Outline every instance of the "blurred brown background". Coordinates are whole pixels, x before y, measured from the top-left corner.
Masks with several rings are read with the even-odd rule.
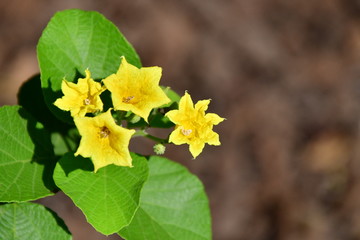
[[[305,240],[360,239],[360,161],[359,142],[360,64],[360,2],[356,0],[318,0],[312,1],[288,0],[160,0],[154,1],[138,0],[66,1],[44,0],[1,0],[0,5],[0,104],[16,104],[16,94],[20,84],[38,71],[36,55],[36,44],[50,17],[57,11],[68,8],[79,8],[87,10],[97,10],[115,23],[137,50],[145,66],[163,66],[162,84],[170,86],[181,94],[187,89],[195,100],[212,98],[209,112],[215,112],[228,119],[214,129],[221,134],[222,147],[207,146],[196,161],[192,161],[186,146],[168,148],[166,156],[185,165],[203,181],[210,199],[213,218],[213,235],[216,240]],[[64,218],[76,240],[89,239],[120,239],[115,236],[106,237],[98,234],[85,222],[84,218],[67,197],[61,193],[41,201]]]

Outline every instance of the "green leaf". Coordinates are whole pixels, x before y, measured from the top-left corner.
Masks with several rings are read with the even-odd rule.
[[[41,205],[33,203],[15,203],[11,204],[0,205],[0,239],[9,240],[23,240],[27,239],[46,240],[68,240],[72,239],[71,235],[64,223],[54,212]]]
[[[141,67],[141,63],[137,54],[130,44],[113,24],[102,15],[98,13],[72,9],[59,12],[54,15],[43,32],[37,47],[37,51],[40,68],[42,86],[46,103],[54,114],[63,121],[72,122],[69,112],[64,112],[52,105],[56,99],[62,96],[61,89],[61,82],[63,78],[72,82],[76,81],[81,76],[85,76],[84,72],[88,67],[94,79],[102,79],[116,72],[120,64],[120,57],[125,56],[128,62],[138,67]]]
[[[56,156],[60,157],[66,153],[72,150],[77,148],[78,144],[78,141],[77,141],[68,135],[73,131],[71,130],[65,135],[61,134],[56,132],[51,134],[51,141],[54,147],[54,152]]]
[[[156,113],[154,114],[152,114],[149,118],[149,123],[150,127],[163,128],[170,128],[174,126],[175,125],[173,122],[172,123],[168,117],[164,116],[164,114],[160,112],[154,111],[152,111]]]
[[[211,221],[208,200],[202,184],[197,177],[193,175],[184,167],[165,158],[153,156],[149,160],[149,176],[148,180],[145,184],[141,193],[140,206],[133,219],[130,225],[122,229],[118,234],[126,239],[137,240],[141,240],[145,239],[150,240],[156,240],[160,239],[167,240],[196,240],[211,239]]]
[[[171,102],[160,107],[161,108],[168,108],[172,106],[174,102],[175,103],[179,103],[179,102],[181,98],[178,94],[169,87],[160,86],[162,87],[160,88],[162,88],[164,92],[171,101]]]
[[[118,232],[120,229],[129,224],[139,204],[140,192],[145,181],[146,181],[148,174],[147,162],[145,158],[132,154],[134,167],[132,168],[112,165],[99,169],[97,173],[93,173],[93,166],[89,158],[76,157],[71,153],[64,156],[58,163],[54,172],[54,178],[56,183],[63,192],[70,197],[77,206],[82,210],[88,221],[96,230],[106,235]]]
[[[0,202],[16,202],[33,200],[54,194],[52,192],[56,187],[52,178],[53,170],[55,166],[55,160],[53,150],[48,132],[44,129],[42,125],[35,120],[26,110],[19,106],[5,106],[0,108]]]

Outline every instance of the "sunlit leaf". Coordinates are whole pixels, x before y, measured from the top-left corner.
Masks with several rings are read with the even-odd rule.
[[[42,125],[35,120],[26,110],[19,106],[5,106],[0,108],[0,198],[0,202],[16,202],[32,200],[46,196],[53,195],[52,191],[56,188],[52,178],[53,170],[55,166],[55,162],[53,150],[48,132],[44,129]]]
[[[89,68],[92,78],[97,79],[102,79],[116,72],[119,66],[121,56],[125,56],[129,63],[141,68],[141,64],[138,56],[132,47],[120,32],[116,26],[99,13],[73,9],[59,12],[54,15],[43,32],[37,47],[37,53],[40,67],[42,87],[47,105],[54,114],[61,119],[68,122],[72,121],[68,112],[61,111],[53,105],[56,99],[62,96],[61,87],[61,82],[63,78],[73,82],[85,75],[85,70]]]
[[[148,168],[146,158],[132,154],[134,168],[131,168],[112,165],[99,169],[97,173],[93,173],[93,166],[90,159],[79,157],[74,157],[73,153],[68,153],[58,163],[54,172],[54,178],[56,183],[62,191],[72,199],[75,204],[82,210],[88,221],[96,230],[106,235],[114,233],[129,224],[139,204],[140,192],[145,181],[148,175]]]
[[[130,225],[122,229],[118,234],[127,240],[144,240],[142,239],[153,240],[163,239],[170,240],[207,240],[211,239],[211,221],[208,200],[202,184],[197,177],[193,175],[184,167],[165,158],[154,156],[149,158],[149,176],[148,180],[145,184],[141,194],[140,206],[134,217]]]
[[[68,240],[72,239],[71,235],[64,223],[54,212],[41,205],[33,203],[14,203],[8,204],[0,205],[0,239],[7,240],[51,240]]]

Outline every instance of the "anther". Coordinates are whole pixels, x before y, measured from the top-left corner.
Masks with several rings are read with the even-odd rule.
[[[100,133],[99,133],[101,138],[105,138],[109,136],[110,134],[110,130],[106,127],[105,126],[101,128]]]
[[[91,103],[90,99],[86,98],[84,101],[84,103],[85,105],[89,105]]]
[[[134,100],[134,96],[131,96],[127,97],[126,98],[124,97],[122,98],[122,102],[127,103],[129,103],[133,98]]]
[[[190,129],[181,129],[182,134],[186,136],[189,136],[192,132],[192,130]]]

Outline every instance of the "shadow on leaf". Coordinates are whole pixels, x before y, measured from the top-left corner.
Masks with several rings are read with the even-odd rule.
[[[21,87],[18,93],[18,103],[30,113],[36,119],[43,124],[48,131],[53,132],[66,133],[73,125],[66,124],[55,117],[49,109],[44,100],[43,94],[41,86],[40,76],[41,75],[37,74],[25,82]],[[57,93],[53,92],[52,94],[56,95],[61,95],[61,92]]]
[[[52,141],[54,146],[55,153],[58,157],[70,150],[74,150],[80,141],[80,137],[75,128],[74,123],[70,124],[62,121],[57,118],[49,109],[45,102],[43,95],[43,91],[41,87],[41,82],[39,73],[25,82],[21,87],[18,94],[18,100],[19,104],[26,110],[38,121],[44,125],[45,129],[50,132]],[[53,92],[52,94],[61,96],[62,93],[59,91],[57,92]],[[62,112],[65,114],[70,114],[67,112]],[[54,137],[56,138],[54,143]]]
[[[66,154],[59,160],[59,164],[63,170],[67,177],[71,172],[78,170],[79,169],[92,172],[94,171],[94,167],[93,164],[89,158],[84,158],[80,156],[77,156],[75,157],[73,152],[70,152]]]
[[[64,220],[59,217],[56,212],[55,212],[49,208],[45,207],[46,210],[50,212],[56,221],[57,225],[62,228],[65,232],[71,235],[71,233],[65,223]]]
[[[72,125],[74,125],[73,119],[68,111],[64,111],[60,109],[53,104],[56,100],[57,99],[62,97],[63,95],[62,91],[60,89],[56,91],[53,90],[53,81],[48,80],[48,82],[49,86],[46,88],[42,88],[42,93],[44,97],[44,102],[47,108],[49,109],[50,113],[57,117],[57,118],[61,120],[62,123],[66,123]],[[62,80],[60,80],[60,86]]]
[[[53,150],[53,146],[52,146],[49,132],[45,129],[44,129],[43,125],[38,122],[23,108],[19,108],[18,113],[20,117],[26,120],[27,124],[26,128],[31,139],[34,145],[34,153],[30,162],[39,164],[44,165],[44,169],[42,177],[44,184],[49,190],[53,192],[57,190],[56,186],[52,177],[56,162],[56,159]]]

